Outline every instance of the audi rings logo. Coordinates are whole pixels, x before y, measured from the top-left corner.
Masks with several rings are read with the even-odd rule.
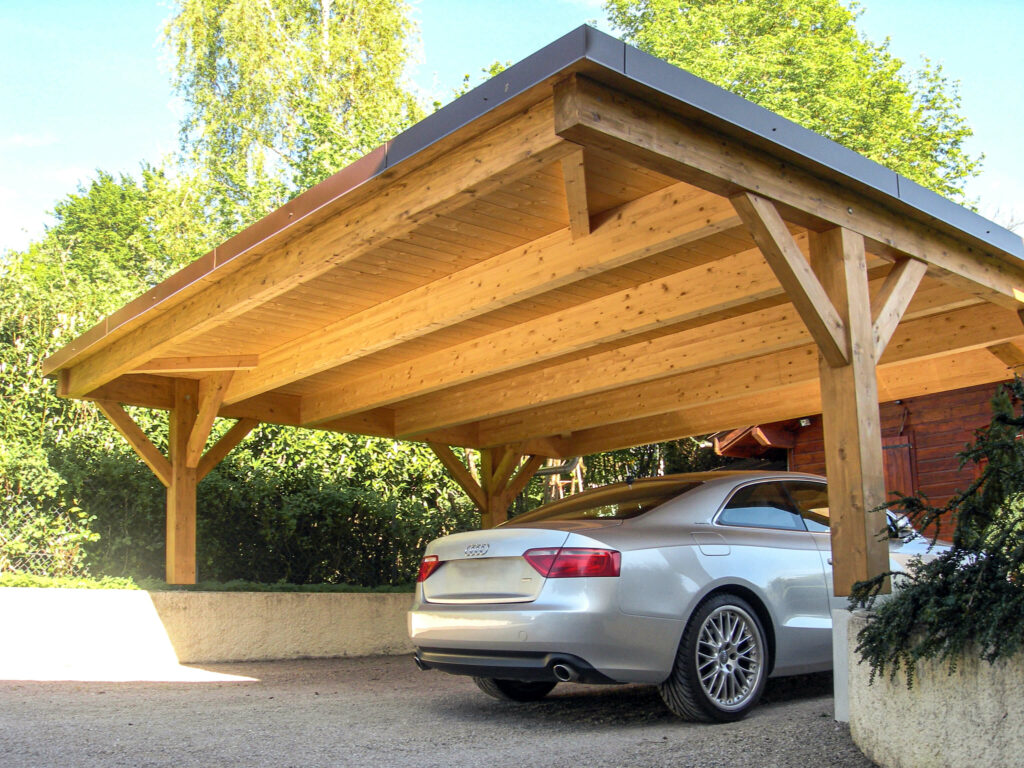
[[[466,547],[464,551],[465,557],[480,557],[486,554],[489,549],[489,544],[484,543],[482,544],[473,544]]]

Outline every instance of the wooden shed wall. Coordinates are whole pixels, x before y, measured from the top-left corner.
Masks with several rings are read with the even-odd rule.
[[[885,403],[880,406],[883,442],[885,447],[887,492],[920,490],[936,505],[944,504],[956,490],[964,488],[975,477],[972,465],[960,469],[957,454],[973,437],[974,430],[988,424],[990,419],[990,401],[997,385],[990,384]],[[789,466],[791,470],[825,474],[825,461],[821,417],[813,416],[810,426],[796,429],[794,446],[789,452]],[[908,473],[914,488],[904,487]],[[909,467],[903,464],[904,459],[909,459]]]

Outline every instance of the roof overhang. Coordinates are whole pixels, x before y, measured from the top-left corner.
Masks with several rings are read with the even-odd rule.
[[[1024,341],[1017,311],[1024,296],[1024,243],[1015,234],[812,132],[588,27],[581,27],[500,74],[232,238],[115,313],[50,357],[43,368],[66,396],[170,409],[176,380],[211,381],[224,391],[214,415],[476,447],[516,444],[550,456],[575,455],[819,412],[818,348],[850,355],[824,324],[816,329],[775,260],[792,263],[817,233],[838,227],[863,239],[872,295],[882,311],[910,284],[906,313],[876,317],[876,331],[892,337],[878,363],[879,392],[886,400],[1007,378],[1004,354]]]

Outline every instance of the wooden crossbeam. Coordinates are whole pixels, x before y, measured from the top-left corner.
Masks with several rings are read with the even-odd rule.
[[[623,206],[619,213],[596,228],[590,236],[574,241],[568,231],[558,231],[385,301],[261,355],[260,369],[236,376],[225,400],[230,404],[296,379],[302,378],[555,289],[686,243],[693,243],[741,223],[727,202],[697,199],[692,188],[680,184]],[[344,393],[336,404],[328,396],[323,404],[310,404],[306,422],[315,422],[344,413]]]
[[[555,85],[555,128],[559,135],[579,145],[606,150],[658,172],[688,182],[721,195],[732,196],[746,189],[781,206],[787,220],[820,229],[822,222],[852,230],[866,238],[871,252],[894,258],[909,256],[927,262],[937,276],[1005,308],[1018,309],[1024,299],[1024,265],[1004,254],[991,251],[979,243],[967,244],[861,195],[750,146],[673,115],[642,100],[577,75]]]
[[[234,372],[226,371],[199,379],[198,390],[197,417],[188,437],[186,453],[186,465],[190,468],[197,468],[201,458],[213,424],[220,408],[226,388]]]
[[[382,194],[363,198],[342,213],[321,223],[317,228],[282,246],[280,239],[261,246],[225,280],[218,280],[214,272],[209,286],[125,336],[71,367],[68,379],[68,393],[78,398],[176,346],[316,277],[340,263],[354,259],[382,243],[409,234],[413,229],[459,208],[510,181],[534,172],[578,149],[554,135],[552,102],[546,101],[484,133],[452,148],[442,163],[426,163],[404,174]]]
[[[140,458],[151,470],[165,487],[171,486],[172,478],[171,465],[167,458],[161,453],[119,403],[111,401],[98,401],[97,406],[111,422]]]
[[[875,357],[880,358],[910,303],[927,270],[927,265],[923,262],[910,258],[897,260],[888,276],[878,292],[872,300],[871,308],[873,320],[873,330],[872,334]]]
[[[569,220],[569,228],[573,240],[590,234],[591,226],[586,182],[584,150],[580,148],[577,152],[564,157],[560,160]]]
[[[793,239],[783,219],[770,201],[749,193],[741,193],[730,200],[749,229],[760,249],[830,365],[837,367],[848,363],[850,354],[843,323],[810,266]]]
[[[257,367],[259,359],[258,355],[244,355],[197,356],[154,358],[132,370],[131,373],[167,374],[176,373],[204,373],[224,371],[251,370]]]

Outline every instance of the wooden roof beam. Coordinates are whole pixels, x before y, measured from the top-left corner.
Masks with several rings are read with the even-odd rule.
[[[787,219],[816,229],[825,224],[846,228],[866,237],[868,250],[890,258],[911,257],[924,261],[935,275],[985,299],[1016,311],[1024,301],[1024,266],[1015,258],[958,240],[857,193],[726,136],[713,133],[706,127],[668,114],[642,100],[575,74],[555,86],[555,127],[559,135],[578,144],[608,150],[658,172],[729,197],[746,191],[775,202]]]
[[[626,289],[564,311],[548,315],[364,376],[330,391],[305,397],[302,408],[303,419],[309,423],[399,401],[412,395],[419,395],[563,355],[586,347],[623,338],[660,327],[703,318],[725,310],[737,309],[762,300],[784,300],[782,288],[757,251],[751,250]],[[582,242],[597,240],[600,228]]]
[[[554,135],[552,104],[549,100],[454,148],[441,162],[427,163],[399,178],[382,193],[362,201],[321,224],[314,231],[259,256],[232,272],[229,279],[217,280],[216,271],[207,278],[211,285],[178,305],[162,313],[113,344],[109,344],[71,367],[66,389],[71,397],[80,397],[207,330],[217,326],[329,270],[336,265],[353,259],[382,243],[401,236],[500,187],[503,183],[529,174],[578,148]]]
[[[481,444],[502,444],[554,434],[572,433],[620,420],[623,414],[650,415],[673,412],[685,401],[708,404],[753,392],[769,392],[803,381],[818,379],[818,356],[816,345],[806,345],[773,354],[705,368],[695,371],[526,410],[479,422]],[[926,359],[989,346],[997,339],[1009,340],[1022,335],[1016,313],[1004,312],[983,303],[970,308],[904,323],[899,327],[879,365],[879,370],[908,361]],[[591,375],[598,379],[604,372],[595,370]],[[746,423],[762,420],[743,416]],[[725,424],[712,429],[722,429],[736,425]]]
[[[252,355],[192,356],[178,357],[154,358],[130,371],[130,373],[141,374],[207,373],[226,371],[253,370],[258,364],[258,355]]]
[[[692,243],[740,224],[735,212],[722,200],[708,198],[687,185],[676,185],[621,207],[595,227],[588,237],[576,240],[564,229],[412,290],[349,317],[342,318],[302,338],[261,355],[261,368],[235,378],[226,399],[231,403],[481,315],[686,243]],[[325,404],[314,404],[306,421],[317,421],[344,412]]]
[[[737,428],[753,422],[774,422],[817,414],[822,410],[819,381],[811,379],[784,386],[769,392],[747,392],[732,398],[576,431],[558,439],[559,447],[568,455],[595,453],[692,436],[704,435],[717,430]],[[994,383],[1006,379],[1006,370],[986,350],[974,349],[926,360],[900,363],[879,371],[880,399],[886,401],[906,398],[924,393],[939,392],[990,382]]]
[[[554,402],[719,363],[785,349],[808,342],[807,329],[785,301],[766,264],[753,254],[751,263],[736,261],[736,284],[756,292],[760,273],[777,294],[736,307],[733,282],[720,284],[718,292],[709,292],[708,299],[727,302],[727,310],[686,319],[673,325],[673,332],[637,343],[618,335],[625,343],[608,350],[608,343],[582,358],[574,354],[565,359],[550,356],[573,349],[580,338],[560,332],[565,326],[579,327],[584,341],[590,324],[576,314],[548,316],[552,334],[546,333],[540,320],[518,341],[512,332],[502,331],[442,353],[431,354],[358,379],[343,388],[348,407],[390,405],[399,393],[407,399],[395,403],[395,433],[408,436],[442,424],[453,425],[510,412],[545,402]],[[589,303],[594,315],[609,318],[616,335],[630,330],[636,323],[702,309],[700,297],[687,296],[694,304],[683,304],[671,288],[698,282],[687,271],[664,281],[654,281],[650,295],[645,295],[644,286],[627,293],[636,315],[620,313],[612,302],[615,295]],[[935,281],[915,301],[911,310],[914,319],[979,303],[979,298],[967,298]],[[885,266],[872,270],[875,285],[882,285]],[[501,375],[482,376],[494,372],[498,365]],[[715,265],[726,270],[726,259]]]

